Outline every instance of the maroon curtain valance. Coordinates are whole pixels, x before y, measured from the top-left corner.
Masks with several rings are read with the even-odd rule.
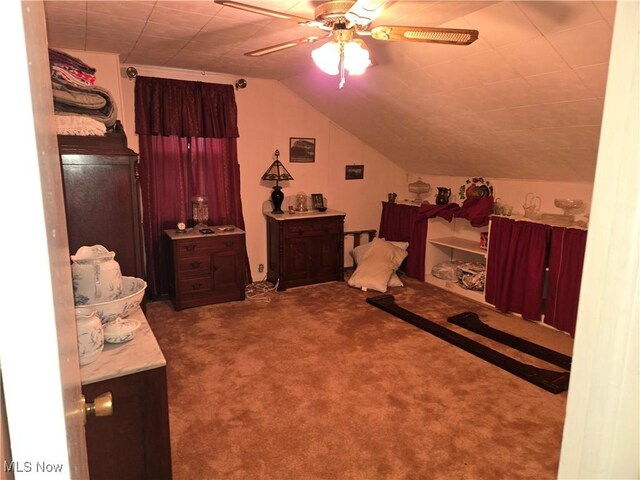
[[[221,138],[239,138],[237,123],[237,109],[233,85],[228,85],[139,76],[136,80],[135,91],[135,115],[136,133],[140,135],[154,135],[188,137]]]

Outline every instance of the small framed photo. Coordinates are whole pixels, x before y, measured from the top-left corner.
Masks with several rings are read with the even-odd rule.
[[[345,180],[364,179],[364,165],[347,165],[345,168]]]
[[[315,138],[290,138],[290,156],[289,158],[291,163],[311,163],[315,162]]]
[[[324,199],[322,194],[311,194],[312,202],[312,207],[315,209],[320,209],[324,208]]]

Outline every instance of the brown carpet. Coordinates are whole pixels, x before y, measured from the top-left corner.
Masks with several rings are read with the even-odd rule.
[[[567,393],[553,395],[365,303],[365,297],[378,294],[349,288],[345,283],[334,283],[298,288],[272,294],[272,303],[232,302],[175,312],[167,301],[149,303],[146,314],[167,360],[174,479],[556,479]],[[399,305],[526,362],[550,369],[558,369],[446,322],[447,317],[468,310],[475,311],[485,323],[570,355],[573,341],[571,337],[513,316],[507,316],[429,285],[408,278],[406,287],[389,290]]]

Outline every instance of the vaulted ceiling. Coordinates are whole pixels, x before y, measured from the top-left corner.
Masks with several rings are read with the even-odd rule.
[[[311,60],[311,51],[322,43],[305,44],[258,58],[244,56],[245,52],[311,35],[309,29],[289,20],[279,19],[222,6],[211,1],[45,1],[50,47],[116,53],[123,64],[164,66],[278,80],[326,116],[410,172],[448,175],[574,181],[592,181],[595,169],[615,8],[615,1],[387,1],[384,12],[372,23],[478,29],[480,39],[468,47],[404,42],[383,42],[365,38],[376,64],[361,77],[347,77],[345,88],[338,89],[338,78],[321,73]],[[245,3],[311,18],[319,2],[306,0],[239,0]]]

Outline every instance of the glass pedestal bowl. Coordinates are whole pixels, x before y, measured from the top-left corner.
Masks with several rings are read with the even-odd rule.
[[[554,205],[559,208],[563,210],[565,216],[572,216],[579,211],[584,206],[584,202],[582,200],[572,199],[566,199],[558,198],[554,200]]]

